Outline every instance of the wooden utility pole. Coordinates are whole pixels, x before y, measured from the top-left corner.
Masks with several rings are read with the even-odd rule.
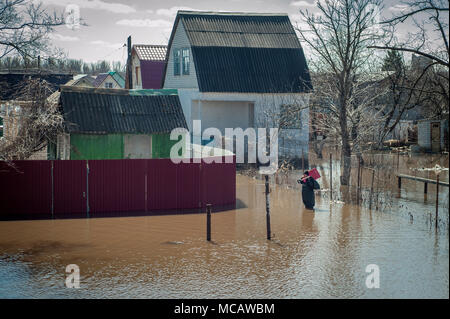
[[[266,173],[265,178],[265,187],[266,207],[266,217],[267,235],[267,239],[270,240],[271,240],[271,234],[270,215],[270,197],[269,193],[270,193],[269,181],[269,177]]]
[[[126,81],[125,88],[128,89],[133,89],[132,76],[132,58],[131,51],[132,53],[131,40],[131,36],[129,36],[127,40],[127,49],[128,53],[127,57],[126,76]]]

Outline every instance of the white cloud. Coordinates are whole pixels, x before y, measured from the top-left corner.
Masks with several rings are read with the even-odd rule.
[[[65,42],[75,42],[81,40],[78,37],[66,36],[59,34],[52,33],[48,35],[50,39]]]
[[[156,20],[144,19],[124,19],[116,22],[117,25],[133,27],[148,27],[152,28],[157,27],[171,27],[172,23],[168,21],[160,19]]]
[[[136,12],[136,9],[131,6],[119,3],[113,3],[107,2],[100,0],[34,0],[34,2],[41,2],[46,5],[51,5],[62,6],[64,7],[70,4],[76,5],[80,7],[80,9],[94,9],[107,11],[115,13],[122,13],[126,14]]]
[[[111,43],[106,41],[100,40],[95,40],[90,42],[90,44],[92,44],[96,46],[99,46],[109,48],[118,49],[124,46],[124,43]]]
[[[156,14],[172,18],[174,18],[179,10],[193,11],[197,11],[199,10],[188,7],[185,7],[179,6],[181,7],[172,7],[168,9],[161,8],[161,9],[156,10]]]
[[[310,2],[302,0],[298,1],[292,1],[290,4],[290,6],[303,7],[315,7],[316,5],[316,1]]]

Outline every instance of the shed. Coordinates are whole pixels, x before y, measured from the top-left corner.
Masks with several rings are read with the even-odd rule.
[[[105,159],[146,158],[169,158],[172,145],[177,141],[170,141],[170,132],[176,128],[187,128],[186,123],[176,90],[139,90],[103,89],[72,87],[61,87],[59,106],[64,118],[66,133],[59,136],[49,155],[50,158],[65,159]]]
[[[421,150],[428,152],[440,152],[449,149],[449,142],[448,135],[449,131],[448,122],[448,118],[446,119],[426,119],[418,121],[417,128],[418,126],[418,145]]]

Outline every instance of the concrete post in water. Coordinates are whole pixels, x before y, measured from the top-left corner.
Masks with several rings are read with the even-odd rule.
[[[270,199],[269,195],[270,191],[269,186],[269,176],[267,175],[265,175],[265,186],[266,206],[266,217],[267,235],[267,239],[270,240],[271,240],[271,234],[270,215]]]
[[[211,241],[211,204],[206,204],[207,223],[207,241]]]

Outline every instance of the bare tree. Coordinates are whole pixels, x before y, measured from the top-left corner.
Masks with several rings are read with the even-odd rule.
[[[368,67],[371,56],[367,47],[374,44],[383,34],[377,26],[381,4],[381,0],[320,0],[316,3],[320,14],[311,13],[307,10],[300,12],[306,25],[307,29],[297,27],[301,41],[305,42],[312,50],[317,59],[312,64],[316,72],[324,75],[327,81],[321,81],[323,87],[315,86],[315,94],[323,94],[323,98],[329,101],[330,116],[325,117],[329,120],[337,121],[334,132],[329,132],[339,138],[341,149],[341,185],[348,185],[351,167],[352,142],[365,140],[357,134],[365,131],[357,129],[362,126],[362,120],[366,120],[368,115],[362,112],[370,102],[372,98],[364,102],[360,101],[362,94],[356,94],[355,88],[359,86],[360,92],[371,92],[371,88],[365,87],[362,75],[370,73]],[[360,143],[352,145],[360,152]]]
[[[385,38],[382,45],[370,45],[368,48],[413,53],[413,59],[411,69],[404,71],[402,75],[394,77],[396,93],[407,96],[398,100],[400,112],[396,114],[400,116],[403,110],[409,109],[416,105],[420,105],[427,110],[429,116],[441,116],[448,112],[449,94],[449,42],[448,37],[449,27],[448,23],[449,1],[441,0],[415,0],[402,3],[406,9],[381,23],[392,36]],[[406,22],[409,30],[404,40],[400,40],[397,36],[400,27],[405,27]],[[399,117],[393,119],[394,123],[399,121]]]
[[[58,134],[63,132],[63,118],[58,109],[57,103],[48,97],[53,91],[52,87],[44,80],[36,79],[30,79],[21,90],[18,100],[9,102],[1,108],[6,126],[9,123],[14,122],[15,132],[5,135],[0,141],[0,160],[7,161],[28,159],[32,154],[41,150],[47,145],[48,141],[55,142]]]
[[[428,59],[435,63],[443,66],[449,69],[449,60],[448,21],[449,1],[441,0],[417,0],[413,1],[402,2],[408,9],[381,23],[389,27],[394,35],[398,27],[406,21],[410,19],[417,28],[413,31],[409,32],[406,41],[400,41],[393,35],[385,45],[372,45],[368,48],[373,48],[387,50],[393,50],[413,53]],[[431,36],[431,33],[437,33],[438,36]],[[427,24],[431,24],[431,28],[427,28]]]
[[[50,49],[48,44],[49,40],[48,35],[53,32],[55,27],[65,24],[63,14],[49,13],[43,8],[42,4],[37,4],[33,1],[27,0],[0,0],[0,59],[10,54],[16,53],[23,57],[34,58],[42,52],[49,52]]]

